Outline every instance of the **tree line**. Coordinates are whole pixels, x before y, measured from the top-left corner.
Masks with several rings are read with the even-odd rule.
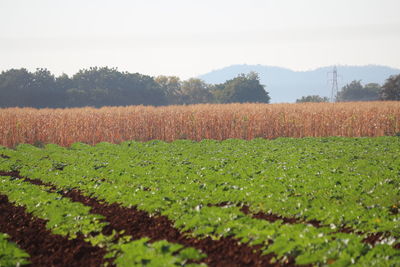
[[[361,85],[361,80],[355,80],[341,88],[335,98],[336,102],[364,101],[391,100],[400,101],[400,74],[398,75],[390,76],[382,86],[376,83],[369,83],[365,85]],[[328,102],[329,98],[316,95],[311,95],[307,96],[304,96],[296,101],[297,103],[308,102]]]
[[[24,107],[47,108],[58,108],[91,106],[95,107],[110,106],[145,105],[159,106],[164,105],[177,105],[207,103],[237,103],[252,102],[269,103],[270,98],[256,73],[242,74],[221,84],[210,85],[195,77],[184,81],[174,76],[163,76],[153,77],[136,73],[122,72],[115,68],[101,67],[95,67],[87,69],[83,69],[71,76],[64,74],[57,77],[46,69],[37,69],[33,73],[25,69],[11,69],[0,73],[0,107]]]
[[[260,79],[257,73],[242,74],[221,84],[208,84],[200,79],[194,78],[183,80],[175,76],[163,76],[153,77],[136,73],[122,72],[115,68],[101,67],[103,68],[94,67],[87,69],[83,69],[71,76],[64,74],[57,77],[46,69],[37,69],[33,73],[24,68],[18,69],[11,69],[0,73],[0,107],[24,107],[47,108],[58,108],[91,106],[95,107],[110,106],[145,105],[159,106],[164,105],[178,105],[208,103],[244,103],[248,102],[269,103],[270,97],[264,86],[260,83]],[[400,100],[400,75],[388,77],[383,86],[375,83],[363,84],[356,80],[344,86],[338,93],[335,100],[340,101]],[[302,97],[295,102],[328,102],[329,98],[316,95]]]

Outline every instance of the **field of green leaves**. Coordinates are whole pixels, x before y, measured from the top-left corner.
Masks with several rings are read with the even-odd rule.
[[[361,138],[290,138],[216,141],[208,140],[197,142],[182,140],[172,142],[152,141],[143,143],[130,141],[119,144],[100,143],[94,146],[78,143],[67,148],[49,144],[43,148],[22,144],[13,149],[0,147],[0,194],[13,206],[23,207],[26,213],[45,222],[45,227],[51,235],[59,235],[71,241],[79,239],[90,247],[101,249],[99,265],[136,266],[197,266],[201,265],[222,266],[234,262],[239,266],[291,266],[295,265],[338,266],[400,266],[400,137]],[[14,237],[11,227],[0,219],[0,266],[12,266],[34,260],[32,246],[23,245],[30,241]],[[6,209],[5,203],[0,210]]]

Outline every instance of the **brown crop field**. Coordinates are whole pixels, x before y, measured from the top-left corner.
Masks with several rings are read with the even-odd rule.
[[[64,146],[68,146],[75,142],[81,142],[92,144],[104,141],[114,143],[130,140],[144,141],[156,139],[168,141],[179,139],[188,139],[192,140],[211,139],[222,140],[232,138],[244,139],[263,138],[273,139],[279,137],[316,137],[339,136],[355,137],[366,136],[370,137],[390,135],[397,135],[400,131],[400,102],[348,102],[345,103],[268,104],[207,104],[187,106],[178,106],[156,107],[142,106],[91,108],[53,109],[14,108],[0,109],[0,145],[10,147],[23,143],[37,144],[41,143],[54,143]]]

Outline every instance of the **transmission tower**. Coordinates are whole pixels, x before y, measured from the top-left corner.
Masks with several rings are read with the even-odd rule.
[[[335,65],[333,68],[333,71],[328,73],[328,74],[331,78],[330,77],[328,81],[331,83],[331,96],[330,100],[331,102],[335,102],[335,99],[338,93],[338,79],[337,68]]]

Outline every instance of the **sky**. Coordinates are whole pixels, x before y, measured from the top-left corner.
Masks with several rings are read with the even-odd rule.
[[[203,74],[216,69],[235,64],[258,64],[285,67],[294,70],[308,70],[336,64],[345,65],[359,65],[376,64],[400,68],[400,29],[400,0],[201,0],[24,0],[0,0],[0,70],[23,67],[32,70],[45,67],[57,75],[64,73],[71,75],[80,69],[95,66],[117,67],[121,71],[137,72],[149,75],[175,75],[185,79]]]

